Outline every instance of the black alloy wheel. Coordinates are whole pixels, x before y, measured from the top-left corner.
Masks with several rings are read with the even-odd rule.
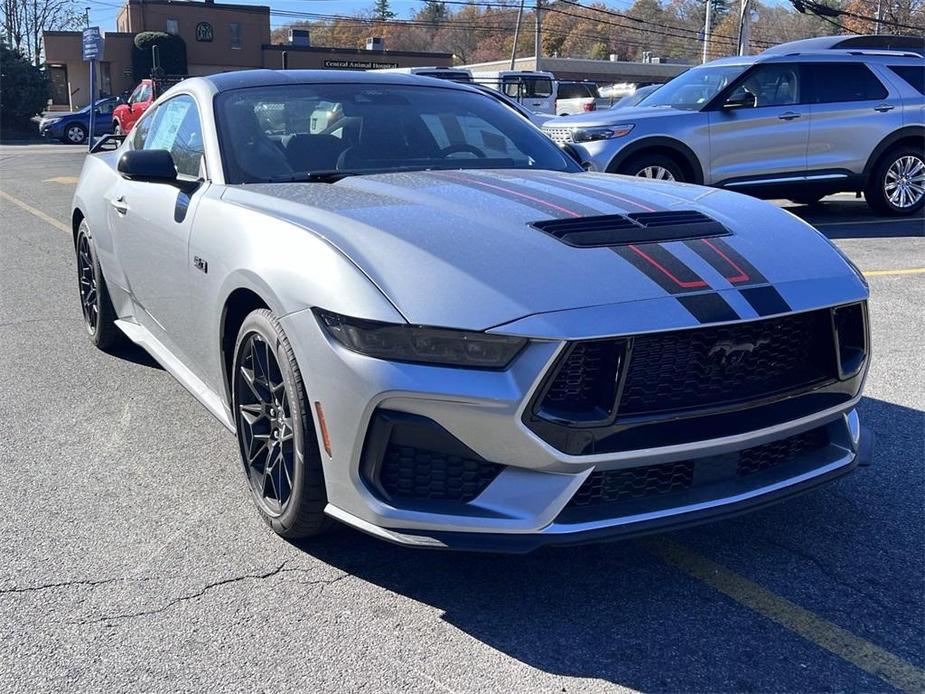
[[[85,220],[80,225],[75,244],[78,280],[78,289],[85,329],[92,342],[99,348],[107,351],[125,341],[124,335],[115,324],[116,316],[96,253],[92,235]]]
[[[258,333],[250,333],[241,348],[240,361],[236,374],[238,422],[241,430],[241,450],[246,469],[254,494],[263,503],[265,512],[273,516],[282,515],[291,500],[295,473],[294,467],[295,445],[290,401],[279,365],[268,344]]]
[[[287,538],[305,537],[326,532],[335,523],[323,513],[327,502],[321,454],[300,371],[287,337],[272,312],[260,308],[247,316],[239,332],[231,377],[234,416],[241,458],[251,494],[260,514],[276,533]]]

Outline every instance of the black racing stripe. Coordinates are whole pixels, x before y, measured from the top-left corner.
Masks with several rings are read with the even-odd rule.
[[[582,179],[577,181],[571,180],[562,180],[566,177],[550,177],[546,179],[539,179],[544,183],[553,186],[564,186],[589,197],[599,196],[605,198],[600,201],[618,208],[624,212],[633,211],[626,206],[648,212],[660,211],[666,209],[653,207],[651,203],[645,203],[632,196],[613,192],[597,186],[592,185]]]
[[[485,180],[475,176],[466,176],[461,171],[442,172],[442,177],[458,185],[493,195],[511,202],[527,206],[544,213],[553,218],[579,218],[586,215],[578,206],[566,201],[557,202],[549,199],[550,196],[538,191],[529,192],[516,190],[506,182],[502,182],[495,179]]]
[[[705,239],[686,241],[686,245],[706,261],[729,282],[736,286],[748,286],[762,284],[767,284],[767,279],[743,256],[722,239],[715,238]]]
[[[773,286],[769,286],[747,288],[740,290],[740,293],[745,299],[755,310],[761,317],[786,313],[791,310],[790,306],[777,290]]]
[[[530,178],[517,178],[503,175],[493,180],[499,185],[516,193],[535,196],[561,207],[571,209],[577,212],[582,216],[600,216],[609,212],[608,208],[612,206],[601,200],[602,207],[596,207],[578,202],[571,198],[551,193],[546,190],[529,184],[534,181]],[[554,180],[542,180],[535,183],[553,187],[559,182]],[[566,195],[569,191],[560,188]]]
[[[734,321],[739,320],[739,316],[726,301],[723,297],[716,293],[709,293],[678,297],[678,301],[702,324]]]
[[[610,248],[613,252],[628,262],[667,292],[673,295],[704,291],[711,287],[688,266],[659,244],[647,244],[643,246],[631,245]]]

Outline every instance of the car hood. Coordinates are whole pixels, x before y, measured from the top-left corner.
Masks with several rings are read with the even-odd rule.
[[[584,113],[560,117],[545,123],[543,127],[582,127],[604,125],[610,125],[618,123],[633,123],[643,120],[671,118],[688,118],[700,112],[664,107],[631,107],[614,110],[605,109]]]
[[[593,173],[562,173],[543,171],[462,171],[398,173],[350,177],[335,183],[295,183],[230,186],[221,194],[225,202],[259,210],[323,237],[355,263],[411,323],[483,330],[534,314],[655,299],[671,300],[693,288],[695,293],[736,290],[728,279],[747,267],[754,282],[780,287],[788,283],[822,283],[825,277],[858,278],[837,250],[812,227],[777,207],[735,193],[696,186]],[[652,259],[653,264],[628,247],[573,247],[531,225],[546,220],[671,210],[700,211],[734,232],[720,240],[733,265],[700,257],[686,242],[642,243],[632,246]],[[686,265],[699,279],[696,285],[687,285],[676,264]],[[658,239],[659,229],[644,232]]]

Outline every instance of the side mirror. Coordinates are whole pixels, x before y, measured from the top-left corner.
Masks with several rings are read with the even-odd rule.
[[[569,143],[565,143],[559,146],[567,156],[580,165],[581,165],[584,170],[589,170],[589,163],[584,160],[579,150]]]
[[[132,181],[171,185],[190,195],[200,186],[201,181],[178,178],[176,167],[171,154],[168,150],[155,150],[130,150],[123,153],[119,160],[117,168],[120,174],[125,178]]]
[[[744,107],[753,107],[755,104],[755,97],[747,91],[743,90],[734,92],[728,96],[726,100],[721,107],[725,110],[731,110]]]

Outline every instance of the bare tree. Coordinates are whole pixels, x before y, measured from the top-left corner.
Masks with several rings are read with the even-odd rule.
[[[2,9],[2,25],[5,38],[12,46],[20,49],[27,54],[37,67],[43,63],[43,32],[51,30],[66,30],[78,28],[81,24],[83,16],[77,8],[72,0],[0,0],[0,9]]]

